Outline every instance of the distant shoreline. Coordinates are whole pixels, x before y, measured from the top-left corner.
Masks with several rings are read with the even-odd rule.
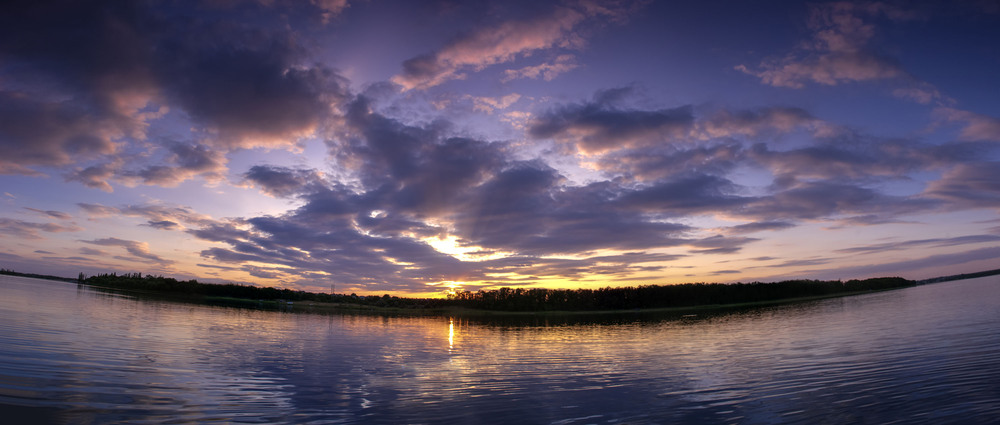
[[[486,318],[491,317],[536,317],[603,316],[629,314],[695,315],[726,310],[788,304],[884,291],[925,284],[1000,275],[1000,269],[946,276],[914,281],[897,278],[875,278],[868,281],[893,280],[873,289],[847,290],[803,296],[792,296],[736,302],[710,302],[685,305],[631,308],[581,309],[536,309],[480,308],[458,299],[425,299],[382,296],[363,296],[336,294],[322,294],[230,284],[210,284],[193,281],[180,282],[175,279],[140,275],[104,275],[85,278],[82,274],[76,279],[56,276],[17,272],[0,268],[0,274],[84,284],[95,288],[130,294],[138,294],[171,300],[217,306],[323,314],[347,314],[445,316]],[[796,283],[802,286],[829,284],[840,281],[786,281],[782,282],[745,284],[689,284],[657,286],[651,284],[648,288],[661,288],[693,285],[704,292],[705,288],[724,287],[731,285],[751,286],[771,290],[782,284]],[[504,288],[500,291],[486,291],[487,295],[503,292],[527,295],[529,290]],[[226,292],[244,291],[248,296],[229,296]],[[607,288],[604,290],[621,292],[622,288]],[[261,297],[261,291],[267,292],[268,299]],[[865,281],[851,280],[843,285]],[[467,293],[466,296],[475,296],[480,293]],[[562,292],[553,289],[553,294]]]
[[[943,276],[917,281],[918,285],[924,284],[944,282],[967,279],[991,276],[996,275],[1000,275],[1000,269],[993,269],[995,270],[990,270],[971,273]]]

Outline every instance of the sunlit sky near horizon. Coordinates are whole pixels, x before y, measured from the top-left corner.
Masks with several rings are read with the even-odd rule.
[[[423,296],[504,286],[567,288],[698,282],[768,281],[791,278],[844,279],[894,275],[915,279],[1000,268],[1000,3],[993,1],[806,2],[790,1],[495,1],[213,0],[209,1],[59,2],[13,1],[0,8],[0,267],[26,272],[61,275],[131,272],[309,290]]]

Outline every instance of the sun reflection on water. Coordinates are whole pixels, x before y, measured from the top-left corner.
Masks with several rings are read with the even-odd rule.
[[[449,321],[449,334],[448,338],[449,346],[449,353],[453,350],[454,346],[454,320],[450,318]]]

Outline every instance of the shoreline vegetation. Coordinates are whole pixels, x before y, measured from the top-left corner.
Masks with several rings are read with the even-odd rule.
[[[138,273],[123,274],[111,273],[87,277],[82,272],[76,279],[18,272],[0,268],[0,274],[74,282],[101,290],[121,291],[213,305],[243,308],[321,313],[418,314],[469,316],[508,316],[625,313],[629,312],[658,313],[684,313],[789,303],[860,294],[925,284],[1000,274],[1000,269],[914,281],[896,277],[884,277],[845,281],[793,280],[769,283],[694,283],[670,285],[650,285],[588,289],[503,288],[488,290],[458,292],[445,298],[410,298],[382,295],[329,294],[236,284],[213,284]]]

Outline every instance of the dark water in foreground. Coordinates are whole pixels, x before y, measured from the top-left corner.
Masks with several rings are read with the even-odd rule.
[[[996,423],[1000,418],[1000,276],[922,286],[888,292],[738,312],[699,319],[629,321],[552,326],[481,324],[460,319],[306,315],[179,304],[103,293],[68,283],[0,276],[0,421],[91,423],[236,422],[259,423],[822,423]]]

